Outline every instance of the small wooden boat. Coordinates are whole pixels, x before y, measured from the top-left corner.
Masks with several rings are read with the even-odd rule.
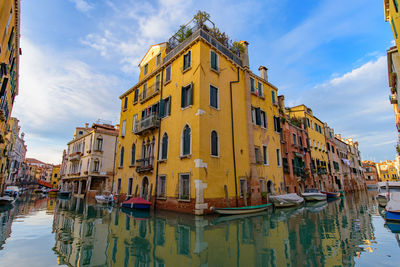
[[[223,215],[235,215],[253,213],[263,211],[265,210],[273,204],[267,203],[269,204],[265,204],[253,206],[236,207],[230,208],[218,208],[212,207],[209,209],[213,211],[216,213]]]
[[[100,204],[109,204],[113,202],[113,197],[112,195],[108,196],[104,195],[96,195],[95,198],[96,202]]]
[[[310,189],[305,189],[305,191],[306,192],[302,193],[302,197],[307,201],[323,201],[327,199],[327,195],[322,193],[317,189],[313,188],[308,188]]]
[[[13,204],[15,202],[15,198],[8,196],[4,196],[0,197],[0,206],[3,206]]]
[[[123,202],[121,206],[125,208],[136,209],[148,210],[150,207],[152,203],[142,198],[138,197],[134,198],[132,198]]]
[[[50,189],[48,193],[49,197],[56,197],[59,191],[58,189]]]
[[[327,198],[339,198],[340,196],[340,192],[333,192],[321,191],[321,193],[326,194]]]
[[[386,207],[386,212],[385,217],[386,221],[393,221],[400,222],[400,192],[395,192],[390,194],[390,199],[387,204]]]
[[[270,201],[274,204],[275,207],[279,208],[292,207],[302,204],[304,201],[304,199],[296,194],[297,193],[289,193],[291,194],[273,195],[269,196]]]

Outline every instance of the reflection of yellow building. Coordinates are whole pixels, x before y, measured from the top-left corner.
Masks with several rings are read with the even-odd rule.
[[[331,179],[328,179],[328,164],[329,162],[326,144],[324,129],[324,123],[314,116],[311,109],[304,105],[300,105],[287,109],[290,117],[302,118],[306,127],[309,140],[308,139],[308,144],[311,151],[311,166],[306,166],[309,167],[316,183],[316,187],[320,188],[322,190],[330,190],[331,186],[332,186]]]
[[[57,188],[58,186],[58,182],[60,178],[60,171],[61,165],[55,165],[54,167],[53,165],[51,176],[51,183],[53,188]]]
[[[160,208],[199,214],[207,213],[212,205],[226,206],[225,197],[227,195],[232,206],[243,205],[243,195],[247,190],[249,197],[249,204],[261,203],[261,191],[280,192],[283,187],[283,176],[280,146],[279,123],[277,101],[277,88],[268,82],[266,67],[260,67],[260,77],[249,70],[249,57],[246,42],[242,42],[243,51],[240,57],[211,36],[211,31],[195,28],[191,36],[176,46],[174,43],[163,43],[151,46],[139,65],[140,69],[139,82],[121,96],[122,100],[119,139],[117,150],[116,166],[117,172],[114,182],[114,190],[116,194],[125,196],[140,195],[147,198],[150,194],[157,197],[156,205]]]

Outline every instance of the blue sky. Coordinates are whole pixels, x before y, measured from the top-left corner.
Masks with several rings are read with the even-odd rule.
[[[336,133],[358,140],[363,159],[381,160],[394,158],[397,138],[393,109],[388,100],[389,90],[387,80],[386,50],[393,45],[393,36],[389,24],[384,21],[383,1],[369,0],[317,0],[213,1],[169,0],[151,1],[129,0],[21,0],[21,42],[20,93],[16,100],[12,115],[20,119],[28,147],[27,157],[34,157],[50,163],[59,163],[67,142],[72,139],[74,128],[101,119],[118,123],[120,107],[119,96],[137,82],[139,62],[151,44],[165,41],[178,29],[179,25],[184,24],[200,9],[209,13],[213,22],[234,40],[245,40],[249,42],[250,65],[253,72],[257,73],[260,65],[268,67],[270,81],[279,88],[279,93],[285,95],[287,107],[303,103],[313,109],[314,114],[334,128]]]

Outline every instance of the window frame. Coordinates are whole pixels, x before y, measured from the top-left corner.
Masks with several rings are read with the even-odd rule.
[[[210,137],[210,153],[211,157],[214,157],[219,158],[220,156],[220,149],[219,142],[220,144],[219,139],[218,132],[215,130],[211,130]],[[213,133],[217,134],[216,135],[216,150],[217,154],[215,156],[213,153]]]
[[[158,185],[157,192],[157,199],[166,199],[167,197],[166,192],[167,192],[166,188],[167,184],[166,178],[167,180],[167,175],[163,174],[160,174],[158,177],[158,183],[157,187]],[[164,190],[163,195],[160,194],[162,187],[161,188],[162,183],[161,182],[162,178],[164,178]]]
[[[262,151],[263,163],[265,166],[269,166],[269,162],[268,147],[267,145],[263,144],[262,147]]]
[[[278,149],[280,148],[276,149],[276,153],[277,165],[278,167],[282,167],[282,157],[280,149]]]
[[[182,72],[185,72],[191,68],[191,50],[190,50],[184,54],[183,55],[183,63]],[[189,58],[189,65],[187,66],[185,66],[185,57],[188,56]]]
[[[121,137],[125,137],[126,133],[126,120],[123,120],[121,128]]]
[[[146,76],[148,73],[148,63],[146,63],[144,67],[144,71],[142,72],[144,72],[144,76]]]
[[[272,104],[275,105],[277,104],[276,95],[275,91],[273,90],[271,90],[271,94]]]
[[[218,72],[219,72],[219,60],[218,53],[213,50],[210,50],[210,68],[215,71]],[[215,54],[216,60],[215,59],[216,63],[216,68],[213,67],[213,56],[211,55]]]
[[[214,109],[219,110],[219,97],[220,99],[219,94],[219,88],[211,84],[209,84],[209,106]],[[212,95],[212,89],[215,89],[216,91],[216,106],[213,106],[212,103],[211,99]]]
[[[128,105],[128,96],[125,96],[124,100],[123,111],[125,111],[127,109]]]
[[[189,202],[191,201],[191,181],[190,173],[180,173],[179,176],[179,188],[178,197],[178,201]],[[188,199],[182,198],[182,196],[185,196],[182,191],[184,190],[183,185],[183,181],[182,183],[183,176],[187,176],[188,178],[188,187],[187,191],[188,195]]]
[[[193,106],[193,84],[192,82],[184,86],[182,86],[181,90],[181,109],[186,109],[192,106]],[[188,102],[187,104],[186,101],[188,98],[186,95],[186,93],[189,94],[190,97]],[[185,97],[183,96],[182,95],[184,92],[185,90]],[[191,88],[187,89],[185,89],[189,87]],[[184,101],[185,103],[183,103]]]
[[[131,147],[131,159],[130,166],[135,166],[136,160],[136,143],[133,143]]]
[[[161,55],[161,53],[159,53],[156,57],[156,66],[159,66],[160,65],[162,60]]]
[[[165,80],[164,82],[165,84],[171,81],[172,68],[172,64],[170,64],[166,67],[165,72]],[[169,75],[166,74],[169,72]],[[169,78],[168,80],[166,79]]]
[[[138,114],[134,114],[132,117],[132,132],[135,132],[136,130],[136,124],[138,116]]]
[[[181,146],[180,157],[182,158],[186,157],[190,157],[192,153],[192,133],[191,128],[189,124],[185,124],[185,126],[183,128],[181,136]],[[187,126],[190,131],[189,134],[189,152],[190,153],[184,154],[185,150],[184,146],[185,144],[184,142],[185,130]]]
[[[124,159],[124,151],[125,153],[124,148],[124,146],[122,146],[120,150],[119,161],[119,166],[117,167],[121,168],[123,167]]]
[[[127,189],[127,196],[132,196],[133,192],[133,179],[131,176],[128,180]]]
[[[166,161],[168,159],[169,137],[167,133],[168,132],[164,132],[164,134],[162,136],[161,140],[160,153],[159,160],[162,161]],[[165,159],[164,156],[164,139],[165,135],[167,139],[166,150]]]

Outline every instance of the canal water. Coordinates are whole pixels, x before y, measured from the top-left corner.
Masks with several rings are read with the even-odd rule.
[[[266,212],[245,217],[220,217],[210,216],[198,217],[161,211],[155,213],[133,212],[87,203],[79,199],[63,200],[31,196],[25,196],[11,209],[0,211],[0,266],[56,266],[60,265],[75,266],[272,266],[400,266],[400,226],[386,224],[372,192],[347,194],[345,198],[326,203],[305,204],[301,207],[292,209],[270,210]]]

